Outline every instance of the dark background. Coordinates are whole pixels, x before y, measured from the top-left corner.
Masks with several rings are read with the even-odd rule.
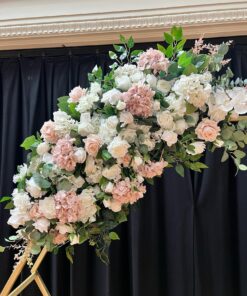
[[[106,266],[97,258],[92,247],[86,244],[76,247],[75,261],[72,266],[65,257],[64,249],[56,256],[48,254],[40,269],[42,275],[50,291],[53,296],[227,296],[247,296],[247,188],[247,172],[241,172],[235,177],[236,170],[232,162],[220,163],[222,151],[218,150],[214,154],[206,153],[205,160],[210,167],[201,174],[195,174],[187,171],[184,178],[179,177],[172,169],[166,170],[163,177],[156,180],[155,185],[149,189],[144,199],[133,207],[128,222],[116,229],[122,239],[113,243],[110,249],[110,265]],[[66,94],[74,87],[79,84],[83,87],[87,85],[87,72],[91,71],[95,64],[102,66],[105,72],[110,62],[107,53],[111,46],[68,48],[0,52],[0,195],[10,195],[13,189],[12,177],[16,170],[16,165],[25,161],[25,156],[19,145],[25,137],[40,129],[44,121],[50,119],[56,107],[56,98]],[[247,78],[247,37],[236,37],[230,53],[232,68],[237,76]],[[11,273],[13,261],[13,252],[0,253],[0,290]],[[7,224],[8,213],[0,204],[0,245],[5,244],[3,238],[8,236],[13,232]],[[41,295],[33,283],[22,295],[29,296]],[[147,48],[151,44],[141,44],[140,48]],[[220,42],[224,39],[218,38],[212,42]]]

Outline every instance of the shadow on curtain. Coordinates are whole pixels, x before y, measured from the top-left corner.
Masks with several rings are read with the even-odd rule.
[[[206,163],[211,167],[199,175],[187,171],[184,178],[179,177],[172,169],[166,171],[163,177],[156,180],[155,185],[149,189],[144,199],[131,210],[129,222],[117,228],[121,240],[113,243],[110,249],[110,265],[105,267],[96,256],[92,248],[86,245],[76,247],[75,261],[72,266],[66,259],[64,249],[60,251],[58,256],[48,255],[40,270],[41,274],[53,296],[223,296],[247,296],[247,191],[246,187],[247,173],[240,173],[235,177],[235,168],[231,162],[220,164],[221,150],[214,154],[206,153]],[[13,189],[12,178],[17,166],[25,160],[25,155],[19,145],[25,137],[39,130],[44,121],[50,119],[56,107],[56,98],[65,94],[76,85],[87,86],[87,72],[91,71],[95,64],[101,65],[106,73],[110,61],[107,56],[108,46],[94,48],[55,49],[0,53],[0,195],[10,195]],[[247,77],[247,38],[235,38],[235,45],[231,51],[232,66],[236,76]],[[13,261],[13,252],[7,252],[0,255],[0,290],[11,272]],[[4,245],[4,237],[8,237],[13,231],[5,224],[9,213],[0,207],[0,230],[1,240],[0,244]],[[40,295],[35,285],[31,285],[22,295],[27,296],[35,296]],[[23,278],[28,273],[26,269]]]

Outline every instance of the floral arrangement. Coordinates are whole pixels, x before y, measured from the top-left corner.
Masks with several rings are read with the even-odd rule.
[[[112,240],[120,239],[112,230],[127,219],[130,205],[134,204],[143,197],[146,191],[146,183],[152,183],[154,177],[161,176],[164,168],[173,167],[183,177],[185,167],[198,172],[208,167],[199,160],[206,149],[213,151],[217,148],[223,148],[222,162],[231,157],[239,170],[247,170],[247,166],[240,162],[245,155],[243,149],[247,143],[247,121],[238,121],[238,115],[247,113],[247,95],[246,82],[240,79],[232,80],[233,74],[229,68],[222,71],[230,61],[224,58],[231,43],[223,43],[219,45],[205,44],[202,39],[197,40],[193,48],[188,51],[184,50],[185,39],[181,27],[173,27],[170,33],[164,33],[164,45],[158,44],[157,49],[151,48],[145,51],[133,50],[134,44],[133,38],[120,37],[121,45],[114,45],[114,51],[110,51],[109,55],[113,62],[109,73],[104,77],[101,68],[95,67],[88,77],[91,85],[87,88],[75,87],[68,95],[58,99],[58,111],[54,112],[53,120],[46,121],[37,135],[26,138],[21,146],[29,152],[26,163],[18,167],[18,173],[13,177],[17,187],[10,197],[3,197],[1,202],[8,201],[7,207],[10,211],[9,224],[17,229],[16,234],[8,239],[18,250],[18,242],[22,246],[31,241],[31,254],[38,254],[44,245],[49,251],[57,252],[60,246],[65,245],[68,258],[72,261],[73,245],[88,241],[91,246],[95,246],[97,255],[107,263],[107,250]]]

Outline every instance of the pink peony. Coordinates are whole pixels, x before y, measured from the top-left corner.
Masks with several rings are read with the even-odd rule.
[[[56,209],[56,213],[57,217],[61,223],[75,222],[79,220],[79,215],[81,208],[81,203],[77,196],[75,192],[71,191],[70,192],[62,191],[58,191],[54,197],[55,201]]]
[[[123,93],[122,97],[126,104],[126,109],[133,115],[139,116],[142,117],[148,117],[152,115],[153,97],[155,92],[151,90],[149,86],[143,85],[133,85],[127,92]]]
[[[58,139],[58,135],[56,134],[55,127],[55,123],[53,121],[49,120],[50,121],[45,122],[42,127],[40,131],[41,131],[41,135],[45,140],[46,141],[50,143],[56,143]]]
[[[195,132],[199,139],[200,139],[211,142],[215,141],[220,131],[220,127],[216,124],[218,123],[214,121],[207,118],[204,118],[198,125],[195,130]]]
[[[151,162],[150,164],[140,165],[138,168],[138,172],[142,177],[151,179],[152,178],[156,176],[160,176],[162,174],[163,170],[168,164],[166,161],[160,161],[158,162]]]
[[[74,140],[69,138],[70,137],[65,137],[65,138],[58,140],[55,147],[52,150],[53,161],[57,164],[59,168],[64,169],[68,171],[72,171],[75,169],[76,165],[73,146],[72,144]]]
[[[145,52],[140,55],[138,63],[138,66],[141,70],[150,69],[154,71],[154,74],[161,71],[167,71],[169,64],[169,60],[166,58],[165,57],[163,53],[158,50],[150,48]]]
[[[83,95],[84,97],[86,93],[86,89],[82,89],[80,86],[76,86],[78,87],[73,88],[69,94],[69,96],[72,102],[76,103],[80,101],[79,100]]]
[[[85,149],[88,154],[95,157],[97,154],[101,145],[101,140],[99,136],[95,135],[91,134],[93,135],[89,135],[86,139],[83,140],[85,144]]]

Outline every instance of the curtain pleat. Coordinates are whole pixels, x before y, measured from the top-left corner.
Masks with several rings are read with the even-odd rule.
[[[163,176],[155,181],[155,186],[148,186],[148,192],[141,201],[132,207],[128,222],[116,228],[121,240],[112,243],[109,254],[111,263],[106,267],[96,256],[92,247],[86,245],[76,246],[73,266],[67,261],[63,247],[57,256],[48,254],[40,268],[40,272],[53,296],[227,296],[247,296],[247,269],[247,191],[246,187],[247,173],[241,171],[235,177],[235,168],[231,161],[220,163],[222,151],[218,150],[214,154],[206,152],[205,160],[209,167],[201,174],[186,171],[184,179],[177,175],[172,169],[166,170]],[[22,139],[40,129],[44,121],[50,119],[57,108],[57,97],[67,94],[75,85],[88,86],[87,74],[97,63],[106,73],[111,62],[106,52],[108,47],[97,48],[58,49],[34,51],[22,51],[17,57],[7,58],[0,57],[0,195],[10,195],[13,189],[12,178],[17,165],[25,161],[25,154],[20,147]],[[232,67],[237,76],[247,77],[247,37],[235,38],[235,45],[231,51]],[[0,290],[11,273],[13,261],[13,251],[0,254]],[[14,231],[6,224],[9,214],[0,204],[0,244],[4,245],[4,237],[8,237]],[[21,295],[26,296],[37,296],[41,294],[33,283]],[[22,275],[23,280],[28,274],[27,268]],[[146,49],[147,43],[139,46]]]

